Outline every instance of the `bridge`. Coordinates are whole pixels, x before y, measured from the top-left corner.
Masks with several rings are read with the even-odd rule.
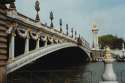
[[[99,50],[95,49],[93,50],[91,50],[92,56],[91,54],[92,58],[91,56],[92,60],[93,61],[98,61],[102,62],[104,58],[104,49],[97,49]],[[125,50],[113,49],[111,49],[111,52],[112,56],[115,60],[119,60],[120,61],[119,59],[123,60],[122,59],[124,60],[125,52]]]
[[[38,8],[38,4],[36,6],[37,15],[35,20],[18,12],[13,1],[12,3],[6,2],[10,4],[9,8],[4,5],[6,4],[1,4],[0,7],[0,61],[2,66],[0,70],[1,70],[0,73],[2,77],[0,77],[1,82],[0,83],[4,83],[3,80],[5,81],[6,73],[9,74],[41,58],[45,56],[54,52],[58,52],[60,50],[68,48],[75,48],[80,49],[86,54],[82,56],[88,57],[87,58],[87,60],[91,60],[90,51],[91,53],[90,49],[89,44],[83,37],[79,36],[78,38],[77,33],[76,31],[74,36],[74,31],[75,30],[71,29],[71,35],[69,32],[69,28],[67,24],[66,27],[66,34],[63,30],[62,27],[62,23],[60,20],[60,30],[55,29],[52,20],[53,22],[53,14],[51,11],[50,16],[51,22],[50,26],[47,25],[40,22],[40,20],[38,12],[39,12]],[[38,0],[36,3],[39,3]],[[77,56],[76,55],[73,55],[73,56]],[[81,55],[77,55],[78,56],[80,56]]]

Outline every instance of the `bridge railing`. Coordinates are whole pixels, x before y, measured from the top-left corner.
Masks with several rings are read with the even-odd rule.
[[[80,45],[86,47],[84,48],[90,49],[90,45],[83,37],[79,37],[78,40],[78,41]]]
[[[75,32],[75,37],[73,33],[74,32],[72,27],[71,31],[71,35],[69,35],[68,29],[68,25],[66,25],[66,33],[63,32],[63,30],[61,30],[62,26],[61,19],[60,22],[60,31],[59,31],[56,29],[54,29],[54,26],[47,26],[47,25],[42,23],[39,21],[33,19],[18,12],[17,11],[14,5],[14,3],[12,4],[10,4],[10,6],[7,11],[8,24],[7,22],[8,27],[9,27],[7,31],[6,31],[8,35],[8,44],[9,50],[8,48],[9,54],[9,59],[13,61],[15,57],[16,56],[20,56],[18,55],[28,53],[32,50],[36,50],[40,48],[41,47],[47,47],[45,46],[55,44],[69,42],[77,44],[81,43],[80,45],[85,47],[89,49],[89,45],[87,41],[86,40],[79,37],[77,37],[77,32]],[[82,40],[81,42],[78,40]],[[52,18],[51,21],[52,23]],[[52,16],[52,13],[51,14]]]
[[[37,22],[34,20],[24,15],[17,12],[18,13],[16,13],[12,11],[8,11],[8,21],[9,19],[8,23],[9,29],[7,31],[8,35],[9,39],[8,37],[9,45],[9,58],[10,60],[14,60],[15,58],[15,56],[17,56],[21,54],[29,53],[30,49],[35,50],[36,50],[43,46],[43,47],[48,45],[51,44],[55,44],[60,43],[69,42],[77,44],[78,43],[77,40],[79,38],[73,37],[71,37],[54,29],[51,29],[47,26],[46,26],[39,22]],[[41,43],[45,45],[40,45]],[[21,51],[22,53],[19,52]],[[35,43],[32,43],[33,42]],[[18,52],[20,53],[17,53]]]

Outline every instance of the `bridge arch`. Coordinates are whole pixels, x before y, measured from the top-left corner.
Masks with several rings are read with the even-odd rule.
[[[77,49],[81,49],[83,51],[85,57],[86,57],[86,59],[89,58],[89,55],[86,53],[86,51],[85,51],[81,48],[75,44],[72,43],[55,44],[55,45],[50,45],[50,46],[44,47],[34,51],[32,51],[30,53],[27,54],[21,55],[15,59],[15,61],[7,65],[7,73],[10,73],[26,65],[33,62],[33,61],[36,61],[38,59],[48,54],[50,54],[56,51],[61,50],[61,49],[66,49],[66,48],[77,48]],[[74,55],[71,53],[72,55],[70,55],[72,57],[72,55],[74,56],[77,56],[77,55]],[[69,54],[69,53],[66,53]],[[84,57],[83,60],[84,60]],[[71,50],[70,50],[72,52]],[[82,58],[81,58],[82,59]]]
[[[68,47],[68,46],[64,48],[59,49],[45,55],[44,55],[37,59],[31,62],[30,63],[23,66],[18,69],[8,73],[8,82],[18,83],[17,82],[25,83],[26,81],[30,83],[31,82],[27,79],[31,79],[32,81],[32,83],[36,83],[37,81],[37,83],[44,82],[46,80],[48,80],[55,81],[51,79],[58,79],[62,78],[62,81],[66,80],[68,78],[73,77],[71,76],[74,71],[74,73],[79,75],[80,74],[79,70],[81,67],[85,67],[88,62],[87,59],[89,58],[87,54],[86,54],[84,50],[79,47],[75,45],[71,45],[71,46]],[[62,75],[57,75],[60,73]],[[84,71],[83,69],[86,69],[84,68],[81,69]],[[60,47],[62,46],[61,44]],[[21,76],[23,75],[24,77]],[[50,82],[45,82],[48,83]],[[69,44],[68,42],[67,44]],[[66,76],[67,74],[67,78]],[[53,81],[52,83],[54,83]],[[50,75],[51,74],[53,75]],[[14,80],[15,79],[17,80]]]
[[[68,31],[68,28],[66,32],[61,31],[57,30],[54,26],[53,28],[49,26],[43,24],[39,22],[35,22],[37,21],[16,11],[16,8],[11,8],[12,5],[14,5],[14,3],[10,3],[10,7],[5,8],[5,4],[3,4],[3,8],[0,8],[0,16],[1,20],[0,25],[1,23],[1,29],[0,29],[2,33],[0,34],[1,38],[0,40],[1,44],[2,44],[0,49],[1,53],[1,61],[0,59],[1,64],[0,65],[3,67],[0,67],[1,73],[0,75],[4,78],[6,77],[6,73],[8,74],[21,68],[35,61],[37,61],[41,58],[48,54],[50,54],[56,51],[66,48],[79,48],[83,50],[85,54],[86,55],[89,55],[90,51],[89,44],[86,40],[81,38],[81,36],[78,37],[76,31],[74,36],[73,31],[73,29],[72,28],[71,35]],[[0,82],[2,80],[4,80],[0,78]],[[76,57],[75,55],[75,57],[74,60]]]

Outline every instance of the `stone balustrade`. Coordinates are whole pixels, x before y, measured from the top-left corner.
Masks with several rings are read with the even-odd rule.
[[[10,37],[9,44],[9,57],[10,61],[13,61],[15,57],[15,52],[16,48],[15,47],[15,39],[17,36],[21,36],[19,37],[25,40],[25,47],[24,45],[25,49],[23,51],[24,55],[25,53],[29,53],[30,49],[29,43],[31,38],[32,39],[35,41],[36,45],[34,50],[37,49],[38,49],[42,46],[40,46],[40,42],[41,40],[43,44],[44,43],[43,47],[45,47],[49,45],[62,43],[66,42],[70,42],[73,43],[78,44],[78,42],[79,42],[77,37],[72,37],[68,36],[64,33],[57,30],[53,28],[54,29],[50,29],[49,26],[45,26],[45,25],[39,22],[37,22],[34,20],[24,15],[17,12],[14,16],[14,14],[12,15],[11,16],[10,12],[9,10],[8,16],[9,24],[8,22],[9,29],[6,31]],[[89,45],[86,40],[82,39],[82,41],[80,45],[83,46],[89,47]],[[18,45],[19,43],[19,42],[22,43],[19,40]],[[71,35],[73,36],[73,34]]]

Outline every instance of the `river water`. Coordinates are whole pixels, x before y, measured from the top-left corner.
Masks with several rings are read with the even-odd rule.
[[[101,77],[104,71],[104,63],[102,62],[98,62],[94,63],[91,63],[86,66],[86,71],[91,71],[92,72],[91,77],[91,82],[89,83],[99,83],[100,80],[101,82]],[[117,81],[118,79],[119,83],[125,83],[125,63],[123,62],[114,62],[113,64],[113,68],[117,76]],[[85,74],[84,72],[83,75]],[[86,77],[85,79],[87,79]]]
[[[11,73],[13,74],[8,75],[8,83],[99,83],[101,81],[101,77],[103,73],[104,69],[104,65],[103,62],[96,62],[92,63],[89,63],[85,65],[79,67],[75,67],[70,69],[60,69],[54,70],[56,69],[37,71],[18,71]],[[114,62],[113,65],[114,70],[118,78],[116,79],[120,82],[118,83],[125,83],[125,63],[123,62]]]

